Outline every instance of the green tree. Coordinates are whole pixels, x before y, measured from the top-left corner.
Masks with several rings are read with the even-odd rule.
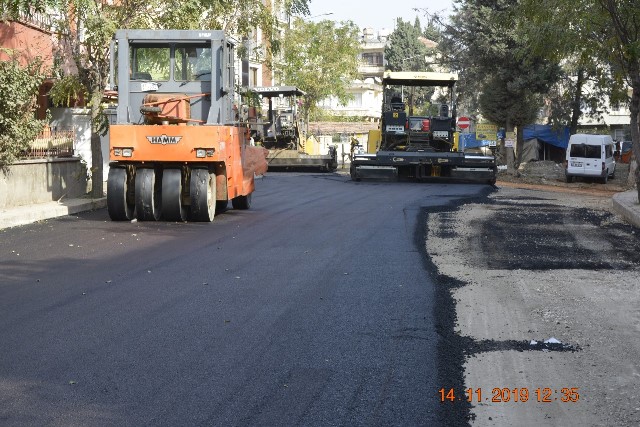
[[[437,50],[427,47],[423,41],[425,37],[434,42],[440,38],[439,31],[431,22],[426,29],[422,29],[420,21],[417,17],[412,25],[398,17],[396,27],[389,37],[389,42],[385,47],[385,59],[387,63],[387,68],[391,71],[430,71],[434,68],[430,64],[434,57]],[[411,104],[415,106],[414,114],[437,114],[436,110],[431,112],[431,100],[435,92],[435,88],[421,88],[413,87],[407,90],[407,96],[411,98]],[[446,102],[446,97],[440,101]]]
[[[232,0],[228,1],[212,0],[150,0],[154,6],[150,9],[157,11],[146,20],[144,28],[177,29],[219,29],[242,40],[249,36],[256,28],[260,28],[267,43],[265,47],[270,54],[276,54],[280,51],[281,41],[281,24],[274,14],[271,5],[261,0]],[[290,15],[309,15],[308,5],[310,0],[276,0],[275,7]]]
[[[611,73],[614,80],[623,81],[631,88],[631,95],[627,98],[630,112],[630,123],[632,142],[632,147],[636,163],[640,161],[640,11],[636,1],[630,0],[597,0],[596,5],[602,17],[597,28],[600,32],[596,37],[596,42],[600,47],[603,58],[611,64]],[[635,178],[639,201],[640,201],[640,168],[636,167]]]
[[[348,90],[352,81],[357,77],[357,57],[359,50],[359,30],[352,21],[337,23],[333,21],[325,20],[315,23],[296,19],[284,39],[284,47],[281,67],[277,71],[279,80],[285,84],[296,86],[307,93],[305,109],[308,118],[316,115],[318,102],[332,96],[336,97],[339,101],[346,104],[350,97]]]
[[[540,51],[580,64],[576,86],[580,89],[585,85],[607,95],[599,98],[608,100],[612,105],[627,104],[630,112],[630,127],[634,157],[640,160],[640,9],[634,0],[583,0],[577,1],[565,0],[543,1],[523,0],[523,10],[531,19],[534,25],[539,25],[535,30]],[[581,94],[576,91],[572,124],[578,114],[575,109],[585,106]],[[636,167],[635,180],[640,195],[640,169]],[[584,72],[585,63],[599,71],[595,73]],[[589,79],[594,74],[595,78]]]
[[[523,145],[523,126],[536,120],[538,110],[542,105],[542,96],[547,94],[560,75],[558,64],[539,54],[533,49],[530,35],[521,29],[520,21],[526,18],[518,14],[518,1],[506,0],[468,0],[461,3],[452,19],[452,23],[445,31],[445,47],[452,66],[459,71],[466,84],[461,87],[463,96],[472,99],[467,105],[477,105],[483,116],[508,130],[518,127],[517,150],[519,164]]]
[[[19,12],[28,14],[37,11],[58,10],[57,29],[65,58],[77,72],[67,76],[63,74],[57,75],[67,88],[73,88],[73,97],[82,94],[91,110],[92,131],[91,136],[92,158],[92,194],[100,198],[104,193],[100,135],[105,129],[105,121],[101,111],[101,103],[108,78],[110,41],[117,28],[223,29],[228,33],[242,39],[259,27],[264,31],[266,39],[270,41],[269,47],[277,53],[280,35],[278,25],[270,9],[260,0],[189,0],[181,1],[151,0],[143,1],[135,0],[115,3],[90,0],[0,0],[0,7],[10,12],[9,16],[15,18]],[[308,0],[279,0],[276,5],[291,13],[308,13]],[[64,91],[56,89],[58,99],[64,99]]]
[[[597,120],[602,118],[602,114],[608,109],[608,90],[599,83],[607,79],[606,70],[589,61],[584,63],[577,58],[562,63],[561,77],[546,95],[545,100],[548,107],[548,123],[556,127],[568,126],[571,134],[577,133],[580,118],[584,116]]]
[[[387,64],[387,68],[391,71],[425,71],[428,69],[427,62],[427,58],[431,51],[420,39],[424,34],[417,17],[414,25],[398,17],[395,30],[389,36],[388,42],[384,53]]]
[[[521,30],[530,35],[531,46],[537,54],[562,64],[562,77],[549,94],[547,100],[550,107],[549,118],[550,123],[559,126],[569,125],[571,135],[577,132],[579,119],[584,116],[596,119],[601,118],[602,113],[608,109],[611,98],[619,99],[624,89],[618,80],[612,79],[606,62],[599,58],[599,48],[592,41],[593,35],[586,29],[594,21],[593,8],[587,6],[582,2],[569,1],[529,0],[521,0],[518,13],[524,18],[520,20]]]
[[[16,161],[22,151],[26,150],[31,142],[42,130],[46,122],[35,119],[35,112],[38,90],[45,77],[39,61],[32,61],[25,66],[21,66],[17,56],[13,54],[10,59],[0,62],[0,113],[0,166],[5,167]]]

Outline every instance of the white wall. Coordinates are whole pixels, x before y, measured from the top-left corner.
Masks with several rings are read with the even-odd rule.
[[[52,118],[50,126],[54,129],[68,130],[73,128],[75,131],[75,138],[74,155],[79,156],[90,166],[92,161],[91,154],[91,131],[90,110],[81,108],[50,108]]]
[[[91,127],[90,110],[83,108],[51,108],[51,128],[68,129],[74,128],[75,132],[75,140],[74,155],[80,157],[87,166],[87,170],[91,170],[92,164],[91,139]],[[101,140],[103,164],[103,180],[106,181],[108,176],[109,148],[108,137],[102,137]]]

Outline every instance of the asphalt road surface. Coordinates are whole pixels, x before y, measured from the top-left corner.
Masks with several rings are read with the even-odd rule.
[[[111,222],[105,209],[0,231],[0,425],[120,426],[161,425],[251,426],[334,425],[466,425],[470,406],[463,402],[443,406],[439,390],[445,387],[463,387],[463,349],[441,345],[453,328],[449,294],[437,294],[432,273],[436,270],[425,254],[426,212],[471,198],[482,199],[495,190],[487,185],[352,182],[342,174],[279,174],[258,181],[251,211],[227,210],[210,223]]]

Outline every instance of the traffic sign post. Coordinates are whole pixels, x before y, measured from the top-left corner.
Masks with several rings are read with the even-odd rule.
[[[461,129],[466,129],[470,127],[470,119],[467,117],[462,116],[464,117],[458,117],[457,126]]]
[[[482,141],[488,141],[490,147],[495,147],[497,142],[497,135],[498,129],[497,125],[488,123],[480,123],[476,125],[476,139]]]

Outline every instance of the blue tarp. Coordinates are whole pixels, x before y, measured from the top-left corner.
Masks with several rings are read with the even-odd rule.
[[[534,125],[527,125],[524,129],[524,140],[537,139],[543,142],[563,149],[567,148],[570,135],[568,126],[560,129],[554,129],[548,125],[540,125],[536,124]]]
[[[475,137],[475,133],[459,133],[459,143],[460,147],[468,148],[472,148],[488,146],[490,145],[490,141],[486,140],[477,140]]]

